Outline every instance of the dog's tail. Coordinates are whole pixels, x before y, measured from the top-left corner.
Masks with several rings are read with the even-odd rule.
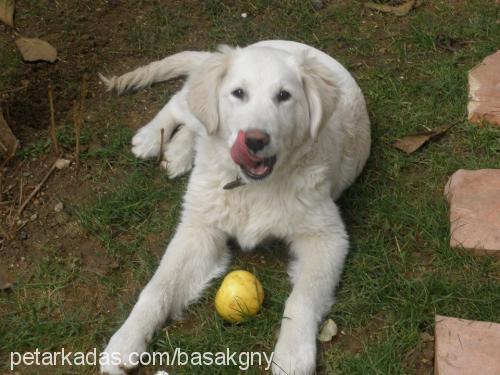
[[[138,68],[132,71],[119,76],[115,76],[108,78],[99,73],[99,77],[106,86],[108,91],[114,90],[119,94],[131,90],[137,90],[149,86],[154,83],[164,81],[178,77],[188,75],[202,64],[211,54],[210,52],[184,51],[167,57],[163,59]]]

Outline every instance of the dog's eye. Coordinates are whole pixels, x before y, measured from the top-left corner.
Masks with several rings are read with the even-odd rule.
[[[233,90],[231,94],[235,97],[239,99],[243,99],[245,95],[244,89],[238,88],[234,90]]]
[[[281,90],[278,95],[277,98],[279,102],[283,102],[289,100],[291,98],[291,94],[287,91],[285,90]]]

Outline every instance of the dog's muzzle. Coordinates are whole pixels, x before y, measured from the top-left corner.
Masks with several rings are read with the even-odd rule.
[[[259,130],[249,130],[245,132],[240,130],[236,140],[231,149],[231,156],[234,162],[240,167],[247,177],[257,180],[262,179],[271,174],[276,160],[276,155],[266,157],[258,156],[256,153],[264,148],[270,141],[268,134]]]

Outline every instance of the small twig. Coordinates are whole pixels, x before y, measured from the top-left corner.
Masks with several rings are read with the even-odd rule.
[[[164,128],[161,128],[160,133],[161,131],[160,140],[160,148],[157,160],[158,163],[160,163],[162,159],[163,154],[164,142]]]
[[[85,74],[82,78],[80,86],[80,107],[79,109],[82,122],[83,122],[84,102],[85,99],[87,94],[87,79]]]
[[[7,153],[8,152],[8,148],[0,141],[0,148],[2,148],[3,152]]]
[[[16,88],[10,89],[0,92],[0,96],[6,94],[15,92],[20,91],[26,89],[28,85],[24,85]]]
[[[24,221],[26,222],[23,222],[20,226],[15,229],[15,233],[16,233],[26,226],[28,222],[29,221]]]
[[[52,86],[49,83],[48,90],[48,95],[50,110],[50,134],[51,138],[56,154],[59,154],[59,147],[57,139],[56,127],[55,118],[55,114],[53,100]]]
[[[19,201],[19,205],[21,205],[23,200],[23,179],[21,176],[20,182],[20,186]]]
[[[40,190],[56,168],[56,163],[54,163],[46,174],[40,182],[34,189],[19,208],[17,212],[17,216],[20,217],[21,214],[27,205],[32,199]]]
[[[2,190],[2,194],[6,194],[10,192],[10,190],[12,190],[13,189],[15,185],[13,184],[11,185],[9,185],[3,192]]]
[[[79,110],[80,106],[78,105],[76,101],[74,101],[73,106],[73,115],[75,131],[75,160],[77,170],[79,167],[80,141],[80,137],[81,125],[79,114]]]
[[[83,125],[84,111],[84,100],[87,94],[87,83],[85,75],[81,80],[80,89],[80,100],[78,104],[75,100],[73,108],[73,113],[75,129],[75,136],[76,140],[75,145],[75,160],[77,171],[80,166],[79,158],[80,150],[80,141],[81,129]]]

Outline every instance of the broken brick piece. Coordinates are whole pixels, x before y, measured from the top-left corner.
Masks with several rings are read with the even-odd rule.
[[[469,71],[468,80],[469,90],[468,117],[470,121],[479,124],[486,122],[500,126],[500,51],[497,52],[487,57],[478,65]]]
[[[435,375],[475,375],[500,374],[500,324],[489,322],[467,320],[437,315],[435,321],[435,367],[434,371]]]
[[[500,169],[483,169],[474,171],[466,170],[458,170],[451,177],[445,187],[445,193],[450,205],[449,211],[450,223],[450,247],[462,247],[480,253],[486,252],[491,254],[500,255]]]

